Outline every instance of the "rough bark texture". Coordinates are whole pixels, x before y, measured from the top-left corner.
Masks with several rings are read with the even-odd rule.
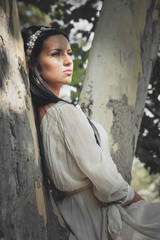
[[[136,146],[137,138],[144,108],[148,85],[154,63],[158,50],[160,31],[160,15],[159,17],[160,2],[155,0],[119,0],[121,1],[104,0],[102,11],[96,29],[92,47],[89,57],[89,62],[82,91],[80,97],[80,104],[84,111],[93,119],[101,123],[107,131],[109,135],[110,150],[113,158],[119,170],[129,183],[131,179],[131,168]]]
[[[64,224],[60,216],[56,217],[57,211],[54,202],[51,204],[49,192],[44,186],[41,168],[41,162],[38,147],[37,138],[29,90],[29,86],[24,61],[24,53],[20,30],[16,5],[16,1],[12,0],[0,0],[0,63],[0,130],[1,134],[0,141],[0,240],[42,240],[46,239],[51,240],[68,239],[68,232],[64,229]],[[59,217],[61,225],[57,222]]]

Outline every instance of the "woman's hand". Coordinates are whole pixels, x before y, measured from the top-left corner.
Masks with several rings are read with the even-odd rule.
[[[128,206],[132,204],[141,200],[145,200],[136,192],[135,191],[135,195],[133,199],[127,204]]]

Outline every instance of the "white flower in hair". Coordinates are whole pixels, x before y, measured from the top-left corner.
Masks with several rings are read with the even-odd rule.
[[[54,30],[54,28],[41,27],[39,31],[38,29],[34,34],[30,36],[30,39],[28,43],[26,44],[28,47],[26,51],[26,54],[29,60],[30,56],[31,58],[32,51],[34,47],[35,43],[39,36],[42,32],[47,31]]]

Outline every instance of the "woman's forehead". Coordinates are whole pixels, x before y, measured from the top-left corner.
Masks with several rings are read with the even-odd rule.
[[[53,35],[44,40],[43,47],[44,50],[48,50],[52,48],[60,48],[64,49],[68,48],[66,49],[70,48],[70,45],[66,37],[60,34],[56,34],[58,35]]]

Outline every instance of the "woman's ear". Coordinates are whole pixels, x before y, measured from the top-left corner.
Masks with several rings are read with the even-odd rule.
[[[28,61],[28,66],[31,71],[33,72],[34,70],[34,68],[33,68],[31,60]],[[41,67],[39,63],[38,62],[37,67],[39,74],[41,74]]]

